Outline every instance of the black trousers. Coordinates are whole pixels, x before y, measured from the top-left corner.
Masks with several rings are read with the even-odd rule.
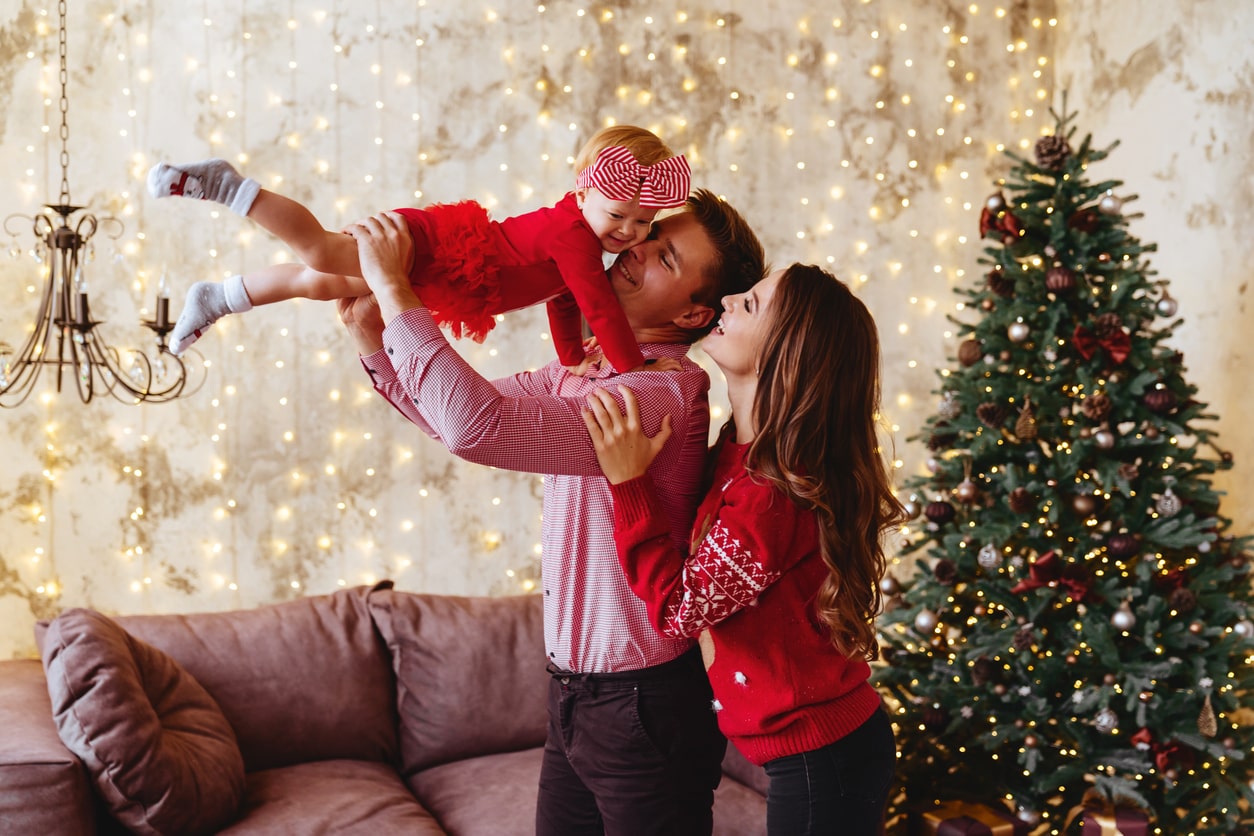
[[[652,668],[613,674],[575,674],[550,667],[549,722],[540,780],[536,828],[537,836],[708,836],[712,830],[713,793],[719,782],[726,741],[719,732],[712,706],[712,695],[698,650],[694,649],[675,660]]]
[[[891,723],[884,710],[879,710],[853,732],[823,748],[766,762],[765,770],[770,780],[767,798],[767,833],[771,836],[878,836],[882,831],[886,804],[895,769],[896,753]]]

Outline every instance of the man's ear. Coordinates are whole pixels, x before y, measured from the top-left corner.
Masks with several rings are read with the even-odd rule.
[[[686,330],[703,328],[714,318],[715,310],[705,305],[694,304],[690,309],[673,320],[674,324]]]

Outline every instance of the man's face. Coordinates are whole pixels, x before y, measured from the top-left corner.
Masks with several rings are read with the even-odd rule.
[[[716,261],[716,253],[706,231],[689,212],[682,212],[663,219],[655,224],[649,239],[624,252],[609,270],[611,284],[633,329],[667,326],[693,307],[692,298],[704,285],[706,269]]]

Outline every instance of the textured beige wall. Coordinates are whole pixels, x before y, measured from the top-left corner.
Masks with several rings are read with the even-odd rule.
[[[1124,138],[1126,150],[1108,164],[1143,196],[1137,233],[1160,244],[1159,268],[1174,277],[1189,326],[1181,345],[1238,458],[1232,492],[1252,481],[1240,408],[1247,400],[1239,342],[1247,269],[1234,219],[1251,208],[1248,138],[1249,50],[1224,3],[1148,3],[1134,16],[1124,3],[1067,3],[1055,28],[1056,3],[1042,0],[996,5],[910,0],[822,5],[797,2],[534,4],[428,0],[411,3],[224,2],[203,5],[85,0],[70,5],[72,197],[125,220],[126,232],[116,243],[101,238],[88,271],[96,311],[116,344],[141,345],[146,334],[134,324],[165,271],[179,301],[188,284],[283,258],[282,247],[241,219],[197,203],[147,199],[142,175],[155,160],[229,156],[262,183],[303,199],[329,227],[383,208],[470,197],[503,216],[557,199],[572,183],[566,159],[592,130],[609,120],[647,125],[690,156],[696,180],[744,209],[777,264],[817,261],[855,284],[880,321],[885,347],[885,402],[905,469],[916,470],[924,457],[904,440],[933,408],[934,373],[954,346],[945,317],[955,311],[950,288],[976,270],[978,207],[1006,165],[1000,145],[1026,147],[1045,125],[1056,72],[1072,82],[1072,100],[1100,139]],[[238,608],[390,577],[409,589],[497,595],[527,589],[537,571],[541,478],[476,467],[453,459],[372,395],[328,304],[298,302],[262,309],[218,326],[200,343],[211,365],[204,389],[182,403],[136,408],[51,396],[0,415],[0,657],[31,653],[33,620],[74,605],[129,612]],[[39,3],[0,0],[0,212],[32,212],[58,188],[55,26]],[[550,360],[543,314],[513,313],[485,344],[458,347],[490,377]],[[0,341],[18,342],[34,307],[35,263],[0,253]]]

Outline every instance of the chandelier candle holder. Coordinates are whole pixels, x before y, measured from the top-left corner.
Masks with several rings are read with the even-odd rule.
[[[110,345],[96,328],[103,323],[92,319],[88,291],[83,272],[85,256],[90,257],[93,238],[103,223],[116,228],[110,237],[117,239],[124,227],[115,217],[100,218],[70,200],[69,178],[66,22],[66,0],[59,0],[59,18],[61,181],[59,201],[45,204],[47,211],[36,215],[12,214],[4,220],[4,230],[14,240],[11,253],[20,254],[16,229],[10,225],[21,219],[30,223],[36,240],[34,255],[42,266],[43,290],[34,326],[22,347],[15,352],[0,338],[0,407],[14,408],[27,400],[45,368],[54,370],[56,391],[62,392],[66,370],[71,371],[80,400],[86,404],[99,394],[107,394],[123,403],[162,403],[195,393],[205,381],[206,367],[202,356],[193,350],[197,363],[171,353],[166,339],[173,326],[169,316],[169,295],[163,278],[158,293],[155,318],[141,322],[155,334],[156,349],[155,360],[142,351],[129,348],[123,352]]]

